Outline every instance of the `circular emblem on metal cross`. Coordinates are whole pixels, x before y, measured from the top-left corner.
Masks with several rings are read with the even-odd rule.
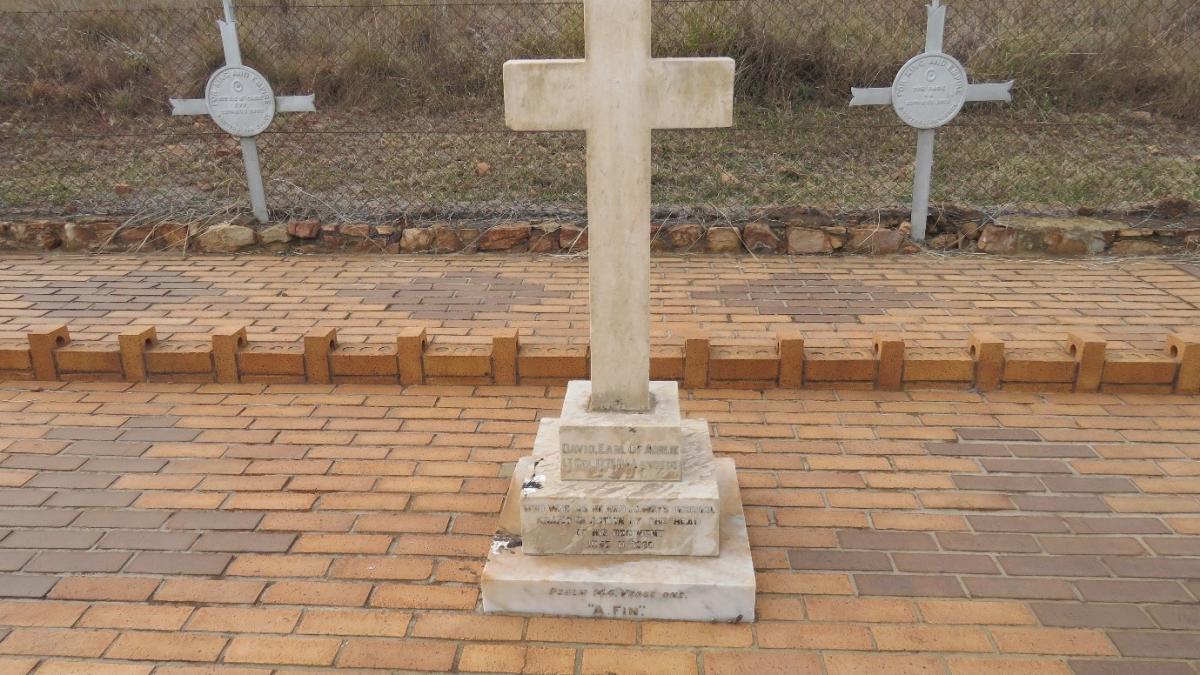
[[[964,68],[954,57],[941,53],[920,55],[910,60],[899,72],[893,84],[892,92],[893,106],[900,118],[908,125],[920,129],[935,129],[949,123],[960,113],[966,102],[969,82]]]
[[[272,123],[276,110],[275,98],[269,83],[262,74],[247,66],[226,66],[213,73],[206,86],[205,97],[210,116],[219,127],[231,135],[239,137],[254,137],[265,131]]]

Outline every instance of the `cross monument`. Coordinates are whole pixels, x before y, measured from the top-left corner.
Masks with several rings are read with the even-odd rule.
[[[905,123],[918,130],[918,145],[915,168],[911,224],[913,241],[924,241],[926,237],[936,130],[956,118],[968,102],[1010,101],[1013,82],[980,84],[970,84],[965,69],[957,59],[942,52],[947,8],[940,0],[933,0],[929,8],[925,52],[907,62],[900,70],[891,88],[853,88],[851,106],[890,105]]]
[[[516,130],[585,130],[587,137],[587,180],[590,245],[592,380],[569,382],[560,417],[541,420],[531,455],[518,460],[481,582],[485,612],[703,621],[753,621],[755,604],[754,565],[733,461],[713,456],[707,421],[682,419],[677,382],[649,381],[649,273],[651,186],[651,134],[653,129],[732,126],[734,62],[726,58],[654,59],[651,54],[651,0],[584,0],[586,49],[582,60],[512,61],[504,65],[506,122]]]
[[[171,99],[173,116],[209,115],[220,128],[240,140],[245,169],[254,215],[261,222],[267,222],[269,218],[257,146],[257,136],[270,127],[276,113],[316,112],[314,96],[275,96],[267,79],[259,72],[243,64],[238,37],[233,0],[223,0],[224,20],[218,21],[226,64],[213,73],[207,83],[204,99]]]
[[[649,410],[649,299],[651,175],[651,129],[732,127],[734,60],[727,58],[651,58],[651,0],[585,0],[585,59],[508,61],[504,66],[506,124],[517,131],[586,131],[592,370],[591,410],[635,412]]]

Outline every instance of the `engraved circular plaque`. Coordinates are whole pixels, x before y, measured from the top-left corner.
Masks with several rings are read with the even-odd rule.
[[[912,59],[901,69],[894,82],[892,90],[893,106],[900,118],[908,125],[920,129],[936,129],[952,121],[961,111],[966,103],[968,83],[966,72],[961,63],[951,56],[943,54],[923,54]]]
[[[213,73],[206,86],[205,97],[210,116],[221,129],[236,137],[256,137],[271,126],[276,111],[274,94],[266,78],[254,69],[244,66],[226,66]]]

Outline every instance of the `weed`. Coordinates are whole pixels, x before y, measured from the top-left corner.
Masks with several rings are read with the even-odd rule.
[[[268,0],[239,8],[244,60],[274,77],[277,88],[316,92],[324,107],[450,112],[499,99],[501,63],[508,58],[581,56],[583,49],[583,15],[579,3],[487,3],[323,4]],[[1200,121],[1200,5],[1193,0],[1097,0],[1049,3],[1038,0],[960,0],[952,4],[945,48],[965,62],[976,80],[1017,79],[1017,104],[1036,110],[1144,110],[1184,120]],[[655,3],[655,53],[660,56],[731,55],[739,61],[738,92],[743,102],[782,107],[812,101],[843,107],[850,87],[888,84],[901,63],[920,49],[925,28],[924,0],[856,0],[850,4],[820,0],[665,0]],[[0,14],[0,79],[5,85],[4,102],[18,101],[51,113],[110,103],[96,91],[125,88],[137,93],[122,102],[143,101],[140,112],[161,112],[161,95],[192,95],[223,58],[214,24],[216,9],[181,8]],[[126,62],[130,54],[137,55],[136,68]]]

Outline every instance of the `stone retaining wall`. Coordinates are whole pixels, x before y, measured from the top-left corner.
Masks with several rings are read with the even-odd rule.
[[[950,207],[933,209],[928,242],[924,248],[908,240],[911,227],[903,210],[833,215],[813,208],[765,209],[745,222],[664,221],[652,223],[652,250],[663,253],[747,254],[760,255],[907,254],[928,250],[1053,257],[1097,255],[1138,256],[1200,251],[1200,209],[1186,200],[1167,200],[1120,213],[1084,214],[1068,217],[1006,216],[991,220],[979,211]],[[231,221],[186,223],[168,221],[149,225],[95,217],[81,217],[68,220],[0,220],[0,250],[88,252],[143,252],[176,250],[191,253],[338,253],[393,254],[523,253],[576,254],[588,250],[586,223],[557,221],[441,221],[339,224],[300,219],[261,227],[244,216]]]
[[[516,329],[509,329],[486,343],[429,343],[424,328],[402,329],[393,344],[339,345],[334,328],[312,330],[300,343],[249,342],[245,327],[220,328],[206,341],[159,341],[153,327],[131,329],[119,335],[117,342],[73,342],[65,325],[28,332],[25,341],[0,341],[0,380],[165,382],[170,383],[220,382],[306,383],[560,385],[589,376],[590,359],[587,345],[521,345]],[[1200,395],[1200,335],[1169,335],[1162,351],[1109,350],[1103,338],[1086,334],[1071,334],[1067,343],[1056,349],[1015,349],[986,334],[975,334],[964,348],[917,348],[896,336],[877,336],[873,348],[809,348],[800,334],[781,333],[774,344],[714,343],[701,334],[687,333],[674,343],[652,348],[651,378],[678,381],[688,388],[819,389],[964,389],[1051,392],[1122,392]]]

